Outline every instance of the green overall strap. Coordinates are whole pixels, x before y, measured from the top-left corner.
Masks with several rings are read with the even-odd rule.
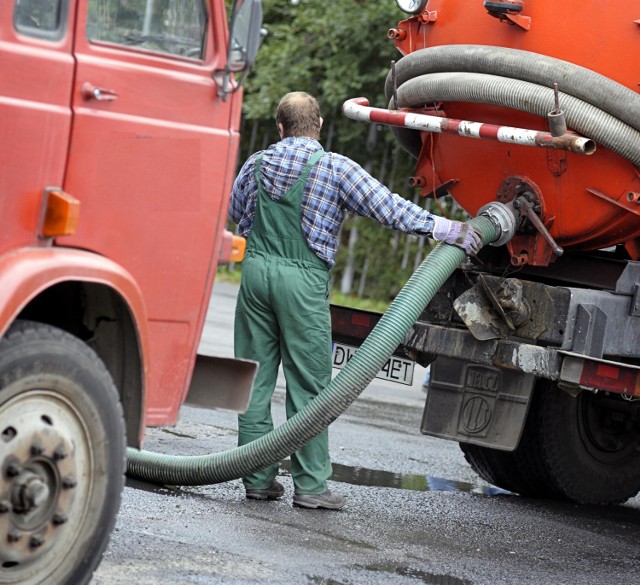
[[[256,159],[255,175],[258,186],[258,194],[256,202],[256,212],[252,228],[247,245],[247,249],[281,257],[308,262],[315,266],[327,269],[326,264],[310,249],[302,231],[301,208],[305,185],[312,167],[326,154],[322,149],[314,153],[309,159],[299,176],[289,190],[279,200],[273,200],[266,191],[260,179],[260,172],[262,156]]]

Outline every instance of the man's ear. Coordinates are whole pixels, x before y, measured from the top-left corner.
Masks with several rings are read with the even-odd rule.
[[[281,140],[284,136],[284,128],[282,123],[278,123],[277,126]]]
[[[320,122],[319,129],[321,129],[323,124],[323,120],[324,121],[322,117],[320,117]]]

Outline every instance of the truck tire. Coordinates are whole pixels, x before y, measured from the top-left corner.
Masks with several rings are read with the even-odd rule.
[[[461,448],[468,463],[481,478],[491,484],[514,493],[529,497],[553,497],[547,486],[533,479],[520,471],[519,452],[507,452],[471,444],[460,443]]]
[[[0,583],[34,584],[38,583],[79,584],[88,583],[104,552],[120,504],[126,461],[125,427],[118,393],[108,371],[95,352],[79,339],[59,329],[39,323],[18,321],[0,341],[0,576]]]
[[[640,489],[640,433],[639,423],[640,403],[623,401],[622,396],[582,391],[575,397],[557,388],[555,384],[548,382],[541,387],[539,405],[541,424],[538,431],[540,456],[548,470],[554,485],[563,498],[581,503],[600,504],[610,504],[621,503],[637,494]]]
[[[627,403],[619,397],[585,391],[575,397],[560,389],[550,381],[540,380],[536,388],[521,441],[514,452],[504,452],[468,444],[461,445],[466,458],[477,473],[490,483],[526,496],[552,498],[591,504],[614,504],[623,502],[640,491],[640,434],[639,425],[640,403]]]
[[[486,481],[502,488],[527,497],[538,498],[556,498],[560,496],[552,479],[538,452],[539,439],[540,416],[543,411],[539,404],[541,400],[539,387],[542,381],[538,379],[537,386],[534,390],[524,429],[517,447],[514,451],[506,451],[470,444],[459,444],[466,459],[474,470]]]

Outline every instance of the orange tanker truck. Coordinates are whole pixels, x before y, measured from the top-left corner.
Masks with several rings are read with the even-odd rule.
[[[509,241],[497,241],[463,263],[424,310],[399,349],[406,357],[432,368],[421,430],[425,434],[457,441],[473,469],[488,482],[523,495],[601,504],[622,502],[640,491],[640,66],[640,5],[637,0],[561,2],[550,0],[397,0],[398,6],[410,16],[388,32],[401,54],[386,79],[387,104],[372,109],[365,98],[350,100],[343,107],[349,118],[390,125],[401,147],[417,161],[411,182],[427,198],[451,197],[472,216],[496,200],[512,208],[515,234]],[[366,315],[334,307],[334,339],[358,345],[366,333]]]

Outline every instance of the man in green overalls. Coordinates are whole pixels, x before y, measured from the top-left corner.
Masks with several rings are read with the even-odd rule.
[[[465,224],[433,215],[389,190],[347,157],[323,151],[319,141],[322,119],[316,99],[304,92],[294,92],[282,97],[275,118],[282,140],[248,158],[234,183],[229,217],[238,224],[240,234],[248,238],[235,319],[235,357],[256,360],[260,364],[248,410],[239,416],[239,445],[243,445],[272,431],[271,402],[281,362],[286,380],[286,416],[291,418],[329,384],[331,377],[331,330],[329,304],[329,270],[335,263],[339,230],[347,211],[372,218],[385,226],[416,235],[426,235],[462,248],[468,253],[475,255],[481,244],[479,235]],[[293,505],[305,508],[341,509],[346,503],[346,497],[327,490],[327,481],[332,473],[328,444],[328,433],[326,429],[291,456],[291,471],[294,487]],[[276,479],[279,465],[275,465],[243,478],[247,499],[278,500],[284,493],[284,487]]]

